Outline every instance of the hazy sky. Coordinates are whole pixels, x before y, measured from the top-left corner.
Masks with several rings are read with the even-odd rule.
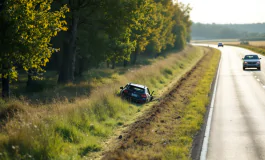
[[[195,22],[208,23],[260,23],[265,22],[265,0],[177,0],[185,4],[190,4],[193,9],[192,8],[191,16],[191,20]]]

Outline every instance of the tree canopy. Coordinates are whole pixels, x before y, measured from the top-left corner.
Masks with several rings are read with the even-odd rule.
[[[21,66],[25,71],[32,70],[39,72],[43,72],[47,63],[51,66],[57,66],[52,70],[57,70],[59,73],[58,83],[65,83],[74,82],[76,76],[80,75],[90,67],[96,67],[103,63],[111,63],[114,70],[116,63],[124,62],[133,64],[137,63],[137,55],[144,54],[155,57],[165,51],[175,49],[183,49],[190,38],[190,31],[191,23],[189,15],[190,7],[182,4],[174,3],[170,0],[68,0],[6,0],[4,9],[1,13],[1,22],[6,25],[1,26],[1,49],[2,47],[0,60],[3,65],[1,67],[1,75],[11,77],[15,79],[17,75],[16,69]],[[61,33],[57,36],[60,31],[67,31]],[[58,51],[58,54],[51,54]]]
[[[49,60],[52,54],[56,49],[52,47],[50,42],[52,37],[56,36],[58,32],[66,30],[66,21],[63,20],[68,9],[66,5],[62,7],[59,11],[51,11],[51,5],[52,1],[44,0],[6,0],[4,4],[4,10],[0,14],[1,24],[0,37],[0,63],[2,64],[0,68],[0,77],[5,78],[17,79],[17,67],[20,66],[26,71],[32,68],[40,72],[45,70],[41,67],[44,67]]]
[[[207,24],[197,23],[193,23],[191,28],[192,30],[192,35],[193,39],[231,39],[254,38],[258,38],[265,37],[265,23],[249,24]]]

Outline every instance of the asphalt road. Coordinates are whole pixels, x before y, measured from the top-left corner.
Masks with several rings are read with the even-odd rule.
[[[235,47],[226,46],[223,48],[219,48],[222,52],[222,57],[220,62],[219,77],[217,81],[217,85],[215,99],[213,103],[213,110],[210,128],[208,144],[206,151],[206,160],[258,160],[265,159],[265,57],[261,55],[261,71],[254,69],[243,71],[242,66],[242,57],[246,54],[254,53],[248,50]]]

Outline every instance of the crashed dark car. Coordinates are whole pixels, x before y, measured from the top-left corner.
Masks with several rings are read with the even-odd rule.
[[[139,103],[144,103],[152,101],[153,97],[152,95],[153,93],[154,92],[150,93],[150,90],[146,86],[138,84],[130,83],[129,83],[124,87],[120,87],[121,91],[120,92],[121,97],[122,97],[131,101]]]
[[[258,55],[253,54],[251,55],[246,55],[244,56],[246,57],[242,58],[243,62],[243,70],[245,70],[247,68],[257,68],[259,71],[261,67],[260,59],[262,59],[258,57]]]

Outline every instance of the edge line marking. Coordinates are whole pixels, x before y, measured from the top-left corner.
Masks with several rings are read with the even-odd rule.
[[[222,58],[221,56],[220,62],[218,67],[217,76],[215,82],[215,84],[213,94],[211,101],[211,102],[208,118],[206,128],[205,134],[204,136],[202,148],[200,156],[200,160],[205,160],[207,159],[207,155],[209,139],[211,127],[212,118],[214,106],[216,94],[217,87],[219,78],[220,68]]]

